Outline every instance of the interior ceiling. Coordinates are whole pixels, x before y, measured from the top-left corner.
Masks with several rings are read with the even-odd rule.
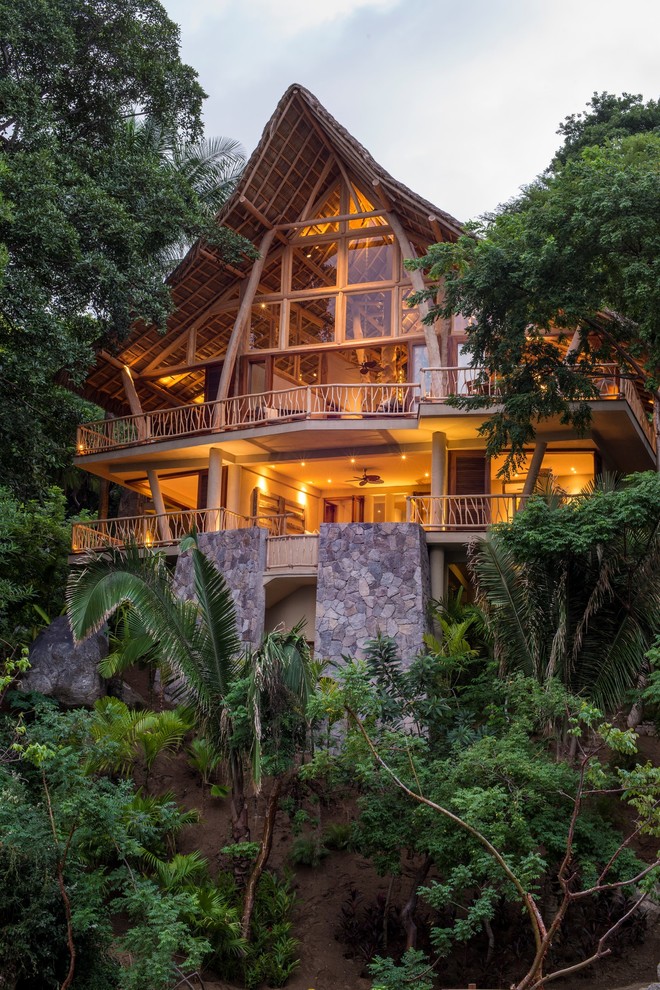
[[[448,214],[438,209],[392,178],[307,90],[295,84],[285,92],[247,165],[241,182],[217,220],[258,246],[268,226],[297,220],[316,188],[318,197],[335,185],[340,171],[332,156],[340,160],[359,186],[370,191],[379,182],[385,195],[412,236],[427,244],[438,239],[438,233],[451,240],[461,233],[460,223]],[[186,332],[192,324],[199,321],[197,362],[218,357],[220,338],[228,333],[234,315],[227,310],[237,300],[240,284],[247,276],[253,261],[245,257],[234,265],[225,264],[210,245],[198,241],[169,279],[174,307],[164,336],[154,327],[138,324],[114,362],[101,353],[85,385],[84,394],[114,415],[128,412],[118,362],[131,366],[144,410],[151,411],[168,405],[168,389],[180,403],[193,402],[203,389],[204,368],[187,372],[173,384],[145,376],[167,347],[169,364],[185,361]],[[277,251],[263,273],[265,291],[277,276]]]

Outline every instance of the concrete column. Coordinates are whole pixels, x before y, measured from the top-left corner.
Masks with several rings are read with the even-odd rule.
[[[446,494],[446,475],[447,449],[446,434],[442,432],[433,432],[432,437],[431,478],[431,495],[432,499]],[[431,501],[431,515],[430,522],[432,526],[441,526],[444,522],[443,502]]]
[[[159,535],[160,540],[167,542],[171,541],[171,533],[168,520],[165,514],[165,506],[160,486],[158,475],[156,471],[152,469],[147,469],[147,477],[151,491],[151,495],[157,515],[157,519]]]
[[[222,488],[222,450],[217,447],[210,447],[206,506],[208,510],[221,508]],[[220,512],[207,512],[206,517],[206,532],[217,532],[220,527]]]
[[[240,466],[235,464],[229,464],[227,470],[227,489],[226,508],[234,513],[240,514],[241,504],[240,500],[241,494],[241,480],[242,470]],[[237,528],[237,521],[230,516],[227,522],[227,529]]]
[[[430,575],[431,595],[433,599],[438,601],[442,600],[445,595],[446,588],[445,569],[445,552],[442,547],[430,544],[429,549]]]

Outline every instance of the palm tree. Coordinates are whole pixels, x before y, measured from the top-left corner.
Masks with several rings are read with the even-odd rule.
[[[161,662],[184,682],[186,698],[194,707],[199,728],[216,751],[227,756],[231,781],[232,832],[235,843],[249,841],[248,810],[245,795],[244,761],[250,757],[253,783],[258,791],[262,774],[262,741],[267,740],[272,752],[281,734],[282,714],[296,710],[302,714],[312,687],[310,655],[298,628],[287,634],[275,633],[267,637],[259,651],[242,653],[237,633],[234,603],[223,576],[200,550],[193,535],[182,542],[180,552],[189,552],[192,558],[195,601],[182,601],[174,594],[172,576],[163,554],[144,552],[132,546],[123,551],[115,549],[89,561],[84,569],[71,575],[67,591],[69,617],[74,637],[79,641],[99,630],[119,608],[129,607],[152,642]],[[231,693],[239,688],[243,681],[251,729],[242,745],[232,744]]]
[[[657,496],[657,478],[644,476],[633,486],[624,489],[607,479],[594,483],[581,499],[570,503],[536,498],[515,522],[498,528],[473,549],[470,564],[495,654],[503,671],[520,670],[546,684],[557,676],[571,692],[585,695],[607,711],[615,711],[635,685],[660,625],[660,507]]]
[[[132,139],[160,158],[165,165],[169,167],[181,177],[196,196],[201,212],[209,222],[213,220],[229,198],[242,174],[246,161],[246,154],[241,144],[236,140],[223,136],[205,138],[193,143],[183,142],[175,135],[150,118],[143,120],[132,119],[126,123],[127,132]],[[183,236],[171,245],[162,254],[163,267],[168,271],[175,267],[187,253],[191,242]]]

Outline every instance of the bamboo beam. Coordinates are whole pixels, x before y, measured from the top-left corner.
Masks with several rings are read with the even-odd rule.
[[[392,202],[389,197],[380,179],[373,179],[372,184],[373,188],[381,203],[381,204],[385,211],[391,212],[393,208]]]
[[[147,389],[160,398],[167,400],[170,403],[179,406],[185,406],[190,404],[171,393],[166,389],[161,387],[150,380],[147,379],[141,382]]]
[[[327,160],[325,165],[322,170],[298,219],[303,221],[307,216],[309,211],[315,204],[322,187],[328,176],[332,167],[335,163],[335,159],[332,154]]]
[[[99,357],[103,359],[103,360],[119,370],[123,370],[126,366],[125,364],[113,355],[103,349],[99,351]]]
[[[322,217],[316,217],[305,220],[299,220],[276,225],[276,230],[280,230],[300,228],[315,226],[320,224],[337,223],[341,221],[356,220],[384,216],[386,212],[382,209],[357,213],[342,214]]]
[[[183,343],[189,332],[189,327],[186,327],[172,338],[169,342],[146,366],[137,376],[140,377],[146,373],[149,373],[155,367],[161,366],[162,362]]]
[[[428,218],[433,233],[436,238],[437,242],[443,242],[445,238],[441,227],[437,217],[434,215],[430,215]]]
[[[410,240],[397,215],[388,211],[385,216],[398,242],[403,258],[414,258],[415,256]],[[441,368],[442,364],[442,357],[436,329],[437,320],[432,326],[424,323],[424,332],[429,363],[431,367]],[[415,291],[422,291],[426,288],[421,271],[416,270],[409,272],[410,280]],[[420,317],[428,316],[429,311],[429,304],[427,300],[419,304]]]
[[[122,364],[121,369],[121,376],[124,389],[129,406],[131,410],[131,414],[135,416],[143,416],[143,411],[140,400],[135,387],[131,372],[128,366]]]
[[[247,321],[267,256],[275,235],[275,230],[271,229],[266,231],[259,247],[259,256],[254,262],[232,331],[224,358],[223,367],[217,393],[215,397],[216,401],[227,398],[234,368],[240,349],[243,334],[244,326]]]
[[[255,206],[245,197],[241,196],[238,202],[243,206],[268,230],[274,229],[279,241],[288,247],[288,241],[285,235]]]
[[[172,538],[164,502],[157,472],[152,469],[147,469],[147,478],[151,492],[151,496],[156,510],[158,527],[160,539],[165,542],[170,542]]]
[[[186,358],[190,365],[194,366],[197,346],[197,324],[194,324],[190,327],[188,339]]]

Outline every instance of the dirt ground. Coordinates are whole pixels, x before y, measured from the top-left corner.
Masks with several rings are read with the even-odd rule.
[[[368,861],[354,854],[333,852],[317,868],[299,867],[293,870],[288,857],[292,839],[288,816],[279,814],[270,866],[277,870],[291,870],[298,899],[295,920],[295,934],[299,941],[300,968],[287,984],[287,990],[369,990],[372,981],[360,977],[362,962],[345,957],[346,947],[336,939],[336,931],[341,909],[351,888],[358,889],[366,900],[388,893],[389,880],[380,878]],[[189,852],[197,848],[209,860],[212,870],[224,865],[219,850],[230,841],[230,823],[227,802],[210,799],[202,801],[202,788],[181,755],[171,760],[159,760],[152,785],[154,791],[173,790],[182,806],[199,808],[203,815],[203,824],[186,828],[179,841],[180,851]],[[568,979],[554,981],[552,985],[559,990],[645,990],[657,977],[657,966],[660,959],[660,920],[655,918],[649,925],[647,937],[642,945],[628,951],[625,958],[608,959]],[[223,982],[220,974],[208,974],[204,978],[205,990],[237,990],[236,985]],[[410,880],[395,880],[390,895],[393,903],[403,903]],[[324,809],[324,822],[345,820],[348,813],[344,808]],[[251,819],[253,839],[258,840],[262,821],[254,812],[258,806],[253,802]],[[466,971],[464,987],[475,979]],[[445,984],[440,981],[442,987],[457,987],[455,982]],[[487,990],[507,990],[495,984]],[[478,983],[479,990],[485,990],[485,985]]]

